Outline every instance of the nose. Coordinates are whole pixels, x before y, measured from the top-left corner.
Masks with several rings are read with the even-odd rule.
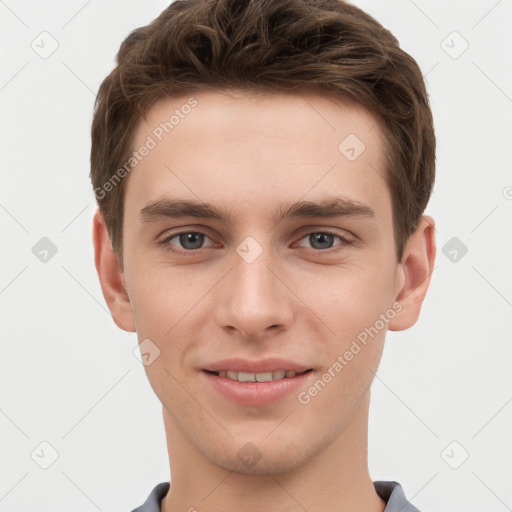
[[[235,253],[233,260],[233,266],[217,288],[217,293],[214,316],[217,324],[231,335],[236,335],[248,340],[256,341],[287,329],[291,325],[293,314],[293,295],[278,271],[275,262],[270,255],[270,251],[265,250],[256,260],[249,263]]]

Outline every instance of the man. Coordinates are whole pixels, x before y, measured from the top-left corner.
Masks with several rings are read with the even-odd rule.
[[[91,177],[99,207],[94,219],[95,261],[102,289],[116,325],[137,334],[148,379],[162,404],[172,482],[158,484],[137,512],[214,511],[330,511],[415,512],[397,481],[371,481],[366,460],[370,387],[379,364],[387,330],[406,330],[417,321],[429,284],[436,253],[433,218],[423,215],[434,183],[435,137],[427,94],[419,67],[387,30],[360,9],[339,0],[186,0],[173,2],[154,22],[131,33],[121,46],[116,67],[100,86],[92,128]]]

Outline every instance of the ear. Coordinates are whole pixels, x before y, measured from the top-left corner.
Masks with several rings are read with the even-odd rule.
[[[93,241],[95,257],[95,264],[104,297],[116,325],[123,330],[130,332],[135,332],[135,324],[130,300],[126,289],[124,276],[117,259],[113,251],[103,215],[98,208],[94,216],[93,223]]]
[[[398,266],[397,275],[399,282],[399,288],[395,300],[402,305],[402,310],[388,323],[388,330],[398,331],[407,329],[414,325],[418,319],[423,301],[428,290],[436,256],[435,223],[430,216],[422,216],[417,229],[408,239],[402,259]]]

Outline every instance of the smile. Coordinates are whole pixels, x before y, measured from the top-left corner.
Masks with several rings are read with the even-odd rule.
[[[310,369],[299,372],[281,369],[273,371],[259,372],[249,372],[229,370],[218,370],[214,371],[204,370],[199,373],[205,378],[205,385],[211,389],[220,399],[244,406],[262,406],[281,401],[294,395],[307,387],[309,381],[314,372]]]
[[[296,376],[307,372],[308,370],[302,372],[298,372],[291,370],[279,370],[256,373],[231,370],[221,370],[213,372],[208,372],[220,377],[224,377],[241,382],[266,382],[280,380],[287,378],[292,378]]]

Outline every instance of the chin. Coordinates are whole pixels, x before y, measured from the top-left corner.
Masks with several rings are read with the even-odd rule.
[[[305,464],[321,452],[328,442],[313,444],[311,437],[303,440],[287,438],[286,442],[276,437],[276,439],[264,438],[241,439],[239,438],[223,451],[219,451],[220,446],[215,450],[210,449],[208,454],[205,454],[210,461],[228,471],[246,475],[277,475],[291,472]]]
[[[249,475],[275,475],[289,473],[308,461],[296,453],[291,454],[289,451],[285,454],[276,455],[274,452],[273,455],[262,453],[261,458],[253,465],[242,462],[236,455],[228,457],[225,455],[211,461],[224,469],[238,474]]]

